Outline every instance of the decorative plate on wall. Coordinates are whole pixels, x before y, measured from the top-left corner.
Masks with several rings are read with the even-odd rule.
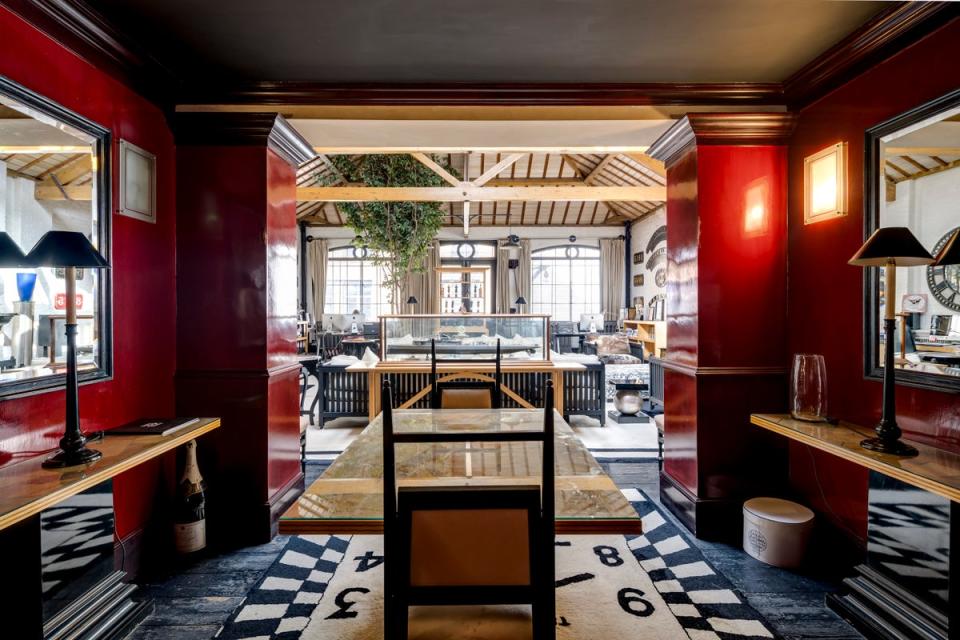
[[[658,269],[655,274],[655,282],[657,287],[664,287],[666,282],[666,273],[665,269]]]
[[[949,309],[960,312],[960,265],[927,266],[927,283],[930,291],[936,300]],[[932,253],[936,256],[958,229],[954,228],[947,232],[937,243]]]

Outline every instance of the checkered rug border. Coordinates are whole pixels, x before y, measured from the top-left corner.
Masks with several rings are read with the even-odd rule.
[[[703,555],[642,491],[627,488],[623,493],[642,517],[645,533],[640,536],[626,536],[627,544],[643,570],[647,572],[673,614],[692,640],[726,640],[777,637],[759,613],[748,604],[745,597],[705,559]],[[342,560],[351,536],[293,536],[278,558],[216,635],[217,640],[291,640],[298,637],[325,592],[326,588]]]

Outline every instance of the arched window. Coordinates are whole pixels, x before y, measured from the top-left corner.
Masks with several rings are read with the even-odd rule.
[[[536,250],[531,253],[531,276],[532,286],[529,312],[551,314],[552,320],[565,321],[578,321],[581,314],[601,312],[600,273],[600,253],[599,248],[581,245],[563,245]]]
[[[383,269],[371,260],[364,249],[359,249],[350,246],[331,249],[328,254],[324,313],[348,314],[357,309],[364,314],[366,321],[374,320],[381,315],[392,313],[389,301],[389,289],[381,286],[385,276]]]

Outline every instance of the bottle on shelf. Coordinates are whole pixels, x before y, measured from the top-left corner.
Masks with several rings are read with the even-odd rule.
[[[174,515],[174,528],[175,548],[179,554],[191,554],[203,550],[206,546],[205,493],[205,484],[199,470],[196,457],[196,441],[191,441],[185,445],[185,465],[178,487]]]

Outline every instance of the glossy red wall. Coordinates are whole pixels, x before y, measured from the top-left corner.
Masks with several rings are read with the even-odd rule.
[[[223,418],[222,428],[210,435],[200,453],[209,475],[208,517],[212,539],[223,544],[262,540],[270,531],[271,511],[280,510],[281,500],[302,478],[299,461],[299,365],[296,355],[296,254],[298,241],[295,208],[295,167],[266,146],[266,134],[261,143],[178,145],[178,197],[177,259],[178,275],[177,408],[181,414],[217,415]]]
[[[140,417],[173,413],[173,375],[175,364],[175,158],[173,137],[160,109],[117,81],[70,52],[0,6],[0,73],[32,90],[110,129],[114,137],[113,165],[116,178],[116,141],[123,138],[157,155],[157,224],[151,224],[113,214],[112,272],[114,293],[114,379],[80,388],[81,425],[88,432],[112,427]],[[4,458],[36,454],[56,446],[64,414],[63,392],[55,391],[19,399],[0,401],[0,451]],[[124,536],[142,527],[150,515],[162,464],[170,465],[170,459],[138,467],[115,480],[118,535]]]
[[[790,146],[789,289],[788,342],[789,353],[808,352],[825,354],[828,375],[829,411],[834,416],[869,426],[879,419],[881,384],[863,379],[863,336],[862,270],[845,264],[863,242],[863,161],[865,132],[868,128],[960,86],[960,65],[945,63],[956,58],[956,45],[960,40],[960,22],[954,21],[801,111]],[[809,451],[801,445],[791,446],[791,483],[822,513],[853,536],[863,540],[866,535],[867,471],[830,456]],[[848,144],[848,216],[808,226],[803,225],[803,158],[840,140]],[[960,396],[899,386],[897,390],[898,421],[910,437],[929,440],[944,448],[960,450]]]
[[[780,410],[785,404],[786,226],[786,146],[750,143],[716,145],[698,142],[667,164],[668,296],[668,350],[665,377],[664,479],[668,486],[665,498],[672,509],[689,514],[685,521],[701,536],[722,536],[723,522],[729,523],[742,497],[751,495],[781,473],[776,467],[778,445],[749,424],[749,413]],[[717,128],[725,125],[724,115],[710,117]]]

